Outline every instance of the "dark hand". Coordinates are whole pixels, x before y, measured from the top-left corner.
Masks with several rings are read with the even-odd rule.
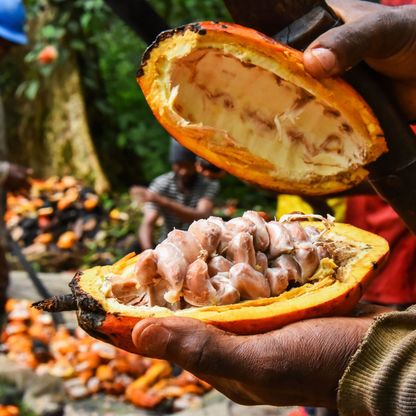
[[[139,186],[134,186],[130,188],[130,194],[132,198],[133,199],[139,202],[157,202],[158,198],[157,199],[158,195],[154,192],[149,190],[148,188]]]
[[[238,336],[225,332],[196,320],[182,318],[148,319],[137,324],[132,335],[138,354],[171,361],[201,378],[236,402],[248,405],[268,404],[275,405],[306,405],[332,407],[336,407],[336,388],[349,360],[354,353],[372,321],[371,316],[364,315],[356,318],[331,318],[313,319],[292,324],[273,332],[251,336]]]
[[[10,164],[9,172],[4,183],[4,186],[7,191],[11,191],[26,190],[30,188],[29,176],[31,171],[28,169],[19,165],[14,164]]]
[[[323,77],[339,75],[362,60],[366,61],[373,69],[389,78],[389,87],[393,90],[402,109],[410,119],[416,118],[416,6],[389,7],[358,0],[328,0],[328,3],[346,23],[342,26],[328,31],[313,42],[305,52],[304,59],[305,68],[316,77]]]

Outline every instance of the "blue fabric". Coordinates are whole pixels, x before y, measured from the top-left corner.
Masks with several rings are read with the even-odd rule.
[[[24,6],[22,0],[0,0],[0,37],[10,42],[18,44],[27,44],[27,38],[24,29],[26,18]]]

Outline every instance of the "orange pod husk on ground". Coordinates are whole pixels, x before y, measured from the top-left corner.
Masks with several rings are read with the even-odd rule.
[[[381,128],[367,103],[351,86],[339,78],[316,79],[304,70],[302,53],[278,42],[254,30],[230,23],[202,22],[163,32],[144,54],[137,78],[148,103],[159,122],[173,137],[193,152],[217,166],[240,178],[265,188],[290,193],[321,195],[342,191],[359,183],[369,174],[364,166],[375,160],[387,149]]]
[[[129,351],[136,351],[130,336],[136,323],[145,318],[162,318],[172,316],[194,318],[235,334],[256,334],[276,329],[292,322],[314,317],[340,315],[348,314],[358,302],[371,279],[387,257],[389,251],[388,244],[383,238],[349,225],[335,223],[325,236],[335,248],[340,248],[336,267],[333,260],[323,259],[319,268],[315,273],[312,281],[301,286],[291,288],[278,296],[268,298],[245,301],[230,305],[218,306],[193,307],[175,311],[159,306],[131,306],[120,303],[115,298],[107,297],[105,293],[105,276],[112,274],[119,274],[132,269],[139,256],[130,255],[111,266],[96,267],[86,271],[77,273],[70,284],[73,294],[66,297],[48,299],[34,305],[38,308],[49,311],[64,310],[77,310],[79,325],[91,335]],[[324,230],[322,222],[301,222],[303,226],[314,226],[318,230]]]

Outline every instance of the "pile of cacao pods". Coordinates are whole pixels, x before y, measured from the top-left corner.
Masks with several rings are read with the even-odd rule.
[[[1,351],[24,368],[32,368],[37,374],[50,374],[63,379],[66,391],[73,400],[81,399],[99,392],[122,397],[139,407],[152,408],[168,401],[172,410],[180,410],[200,404],[201,396],[210,389],[210,386],[185,371],[175,375],[172,367],[168,362],[141,357],[116,348],[91,337],[78,327],[73,335],[63,326],[55,329],[51,316],[30,307],[31,302],[10,299],[6,306],[8,319],[1,336]]]
[[[19,416],[20,412],[18,407],[13,405],[0,405],[0,416]]]
[[[140,255],[136,264],[130,268],[125,269],[122,274],[110,274],[106,276],[102,289],[107,297],[113,297],[122,303],[134,306],[163,306],[174,310],[195,307],[233,304],[243,300],[250,300],[280,295],[291,285],[303,285],[312,277],[319,266],[321,258],[330,257],[327,247],[320,241],[321,233],[313,226],[302,227],[296,216],[288,217],[282,221],[272,221],[266,222],[260,214],[254,211],[247,211],[241,216],[225,222],[219,216],[193,222],[188,231],[174,230],[169,233],[166,239],[153,250],[146,250]]]
[[[133,229],[137,224],[127,227],[128,213],[117,209],[105,210],[99,196],[72,176],[52,177],[46,180],[32,180],[31,187],[27,194],[8,194],[7,201],[7,211],[5,215],[6,226],[12,238],[19,243],[28,259],[39,264],[40,268],[44,271],[59,271],[63,269],[76,269],[82,266],[81,262],[87,258],[90,266],[108,264],[114,262],[116,258],[130,247],[132,238],[127,238],[129,233],[133,235]],[[115,201],[108,200],[114,207]],[[96,249],[100,243],[103,248]],[[113,229],[117,229],[117,233],[113,233]],[[112,252],[108,247],[115,248]],[[95,246],[90,249],[91,244]]]

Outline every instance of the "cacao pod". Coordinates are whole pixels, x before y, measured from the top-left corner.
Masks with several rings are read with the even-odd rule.
[[[162,126],[177,140],[193,152],[217,166],[236,176],[265,188],[290,193],[320,195],[342,191],[359,183],[368,175],[364,166],[375,160],[387,150],[382,130],[368,105],[349,84],[338,78],[316,80],[304,70],[302,53],[251,29],[228,23],[201,22],[162,33],[144,55],[137,79],[154,114]]]
[[[297,222],[302,228],[292,227],[291,239],[293,248],[282,248],[281,252],[270,256],[270,248],[264,252],[268,254],[269,270],[274,280],[277,269],[287,263],[286,284],[275,296],[272,289],[272,297],[241,300],[231,304],[213,303],[207,306],[197,307],[187,304],[184,309],[170,306],[162,296],[155,305],[127,303],[134,295],[127,298],[122,294],[120,300],[107,293],[126,282],[125,290],[130,290],[132,279],[140,280],[138,265],[143,265],[151,259],[149,253],[144,254],[146,261],[132,253],[111,266],[96,267],[76,274],[71,283],[72,295],[48,299],[34,305],[38,308],[49,311],[66,310],[78,310],[79,325],[91,335],[127,350],[135,352],[130,336],[134,325],[142,319],[174,316],[195,318],[237,334],[254,334],[273,330],[295,321],[320,316],[348,314],[359,300],[370,279],[380,267],[388,254],[388,244],[383,238],[349,225],[336,223],[326,230],[322,222]],[[306,276],[303,261],[308,259],[304,252],[308,246],[308,238],[320,243],[316,253],[323,247],[320,265]],[[221,273],[215,276],[217,285],[225,281],[232,287],[232,279]],[[117,286],[108,287],[108,276],[118,276]],[[210,261],[206,250],[202,249],[197,261]],[[252,268],[256,277],[265,279],[260,268]],[[213,292],[210,296],[220,293],[211,278]],[[207,267],[200,283],[210,278],[206,274]],[[181,287],[186,288],[186,278],[178,292],[182,297]],[[252,267],[247,263],[238,263],[237,266]],[[297,269],[290,269],[292,263],[298,264]],[[292,287],[287,287],[287,280],[292,280]],[[159,283],[153,287],[165,287]],[[147,275],[145,281],[147,285],[149,280]],[[169,244],[176,243],[171,239]],[[217,248],[221,247],[218,240]]]

